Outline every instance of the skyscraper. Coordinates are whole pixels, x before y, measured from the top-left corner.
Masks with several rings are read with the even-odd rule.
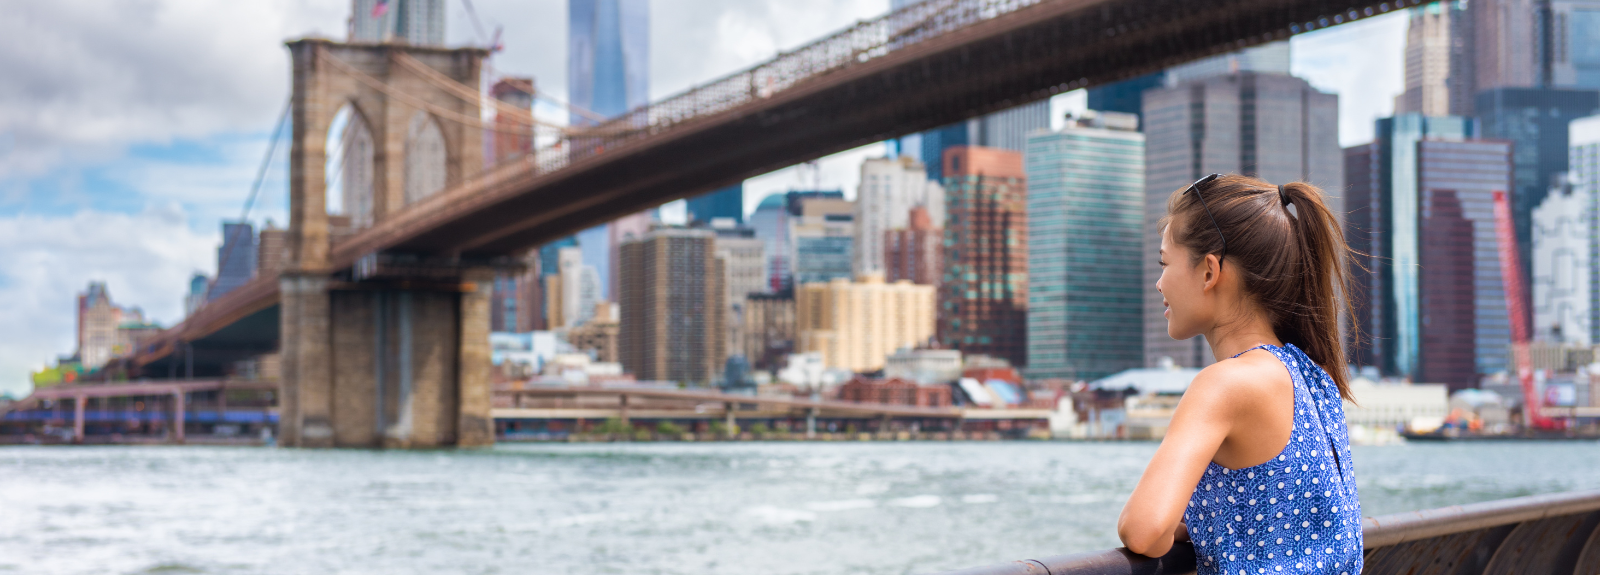
[[[1600,227],[1596,224],[1600,211],[1600,115],[1572,121],[1570,125],[1569,174],[1532,213],[1533,241],[1532,283],[1534,332],[1536,339],[1557,343],[1592,345],[1600,342]]]
[[[1137,132],[1138,118],[1131,114],[1093,112],[1072,120],[1063,130],[1030,136],[1026,161],[1028,180],[1028,259],[1027,364],[1030,377],[1094,380],[1143,365],[1143,292],[1154,288],[1143,283],[1141,252],[1144,246],[1144,135]]]
[[[664,380],[704,386],[715,382],[726,358],[724,306],[725,293],[723,261],[715,256],[715,236],[711,231],[674,228],[658,228],[635,240],[622,244],[621,321],[620,356],[624,367],[642,380]]]
[[[1468,4],[1472,19],[1474,44],[1473,48],[1474,82],[1478,91],[1499,87],[1534,87],[1543,84],[1541,38],[1542,19],[1540,7],[1545,0],[1473,0]]]
[[[603,300],[600,294],[600,281],[597,271],[585,262],[580,248],[565,247],[559,249],[556,273],[544,276],[543,294],[545,298],[546,319],[549,329],[570,328],[580,325],[592,317],[597,303]]]
[[[793,285],[830,281],[836,278],[852,278],[852,258],[856,224],[854,220],[854,203],[839,197],[797,197],[795,192],[790,192],[789,237],[792,248],[791,264]]]
[[[568,0],[568,104],[572,106],[569,123],[576,126],[597,124],[595,116],[612,118],[649,102],[649,5],[647,0]],[[618,287],[617,273],[620,245],[628,235],[641,236],[655,219],[655,210],[651,209],[579,232],[578,239],[585,262],[598,271],[603,298],[613,297]]]
[[[995,112],[921,133],[917,137],[921,149],[916,157],[923,163],[930,180],[939,181],[944,175],[942,164],[944,151],[956,146],[979,146],[1021,152],[1025,146],[1027,135],[1034,131],[1049,128],[1049,100],[1040,100],[1034,102]]]
[[[1326,190],[1333,211],[1342,213],[1343,174],[1337,135],[1338,96],[1319,92],[1302,79],[1279,74],[1242,72],[1206,77],[1144,92],[1144,128],[1146,133],[1144,255],[1145,276],[1144,349],[1146,366],[1154,367],[1166,356],[1182,367],[1202,367],[1214,362],[1203,336],[1176,342],[1168,336],[1161,297],[1153,288],[1160,274],[1158,220],[1165,215],[1168,196],[1210,173],[1236,173],[1256,176],[1276,184],[1303,180]]]
[[[1087,90],[1087,109],[1132,114],[1143,118],[1142,95],[1145,90],[1162,86],[1165,81],[1165,72],[1158,72],[1101,86],[1092,87]]]
[[[1195,81],[1247,72],[1266,74],[1289,75],[1291,71],[1291,44],[1287,41],[1277,41],[1237,51],[1204,58],[1169,68],[1165,73],[1165,85],[1170,87]]]
[[[533,125],[525,119],[497,112],[495,117],[492,154],[488,155],[495,164],[533,153]],[[534,92],[534,83],[531,77],[507,77],[500,80],[491,87],[491,96],[497,100],[532,114]]]
[[[572,125],[594,124],[594,120],[581,113],[585,111],[609,118],[620,115],[649,101],[649,4],[647,0],[568,0],[568,103],[577,108],[571,115]]]
[[[946,149],[943,160],[947,218],[944,234],[944,276],[939,287],[938,338],[945,344],[968,354],[982,354],[1002,358],[1018,366],[1026,364],[1025,330],[1028,290],[1027,181],[1021,153],[1005,150],[968,146]]]
[[[904,280],[923,285],[938,285],[943,272],[943,229],[935,224],[926,207],[918,206],[910,210],[907,228],[886,231],[883,244],[886,282]]]
[[[1424,381],[1444,383],[1455,389],[1476,386],[1476,376],[1505,369],[1510,332],[1500,271],[1492,200],[1493,192],[1511,189],[1511,144],[1505,141],[1473,140],[1473,122],[1463,118],[1407,114],[1378,120],[1375,143],[1346,150],[1346,161],[1355,165],[1348,172],[1367,179],[1350,182],[1347,234],[1354,249],[1370,256],[1357,272],[1358,287],[1352,297],[1360,329],[1352,349],[1359,361],[1371,361],[1384,372]]]
[[[1532,88],[1497,88],[1478,93],[1476,108],[1482,137],[1513,141],[1513,175],[1514,189],[1510,199],[1525,285],[1531,285],[1532,237],[1531,213],[1543,200],[1550,189],[1568,169],[1568,125],[1574,120],[1600,112],[1600,94],[1592,90]],[[1529,300],[1523,303],[1531,305],[1532,289],[1524,291]]]
[[[215,299],[249,282],[254,276],[257,266],[258,245],[253,226],[244,222],[226,223],[222,225],[223,243],[217,250],[217,274],[215,282],[209,293],[208,299]]]
[[[1474,82],[1473,71],[1472,20],[1464,1],[1448,0],[1409,9],[1410,18],[1405,51],[1405,91],[1395,97],[1395,113],[1415,112],[1431,116],[1470,115],[1472,111]]]
[[[377,43],[398,41],[417,46],[443,46],[445,42],[445,0],[352,0],[352,10],[349,22],[349,38],[351,42]]]
[[[726,218],[731,219],[737,224],[743,224],[745,220],[743,202],[743,182],[688,199],[686,203],[689,221],[707,223],[716,218]]]
[[[768,264],[768,291],[775,292],[781,291],[790,285],[790,246],[788,228],[788,212],[784,194],[776,193],[763,198],[750,217],[750,225],[756,236],[764,241]]]
[[[885,269],[885,237],[889,231],[906,229],[909,224],[908,218],[913,207],[922,206],[942,225],[944,210],[943,190],[938,183],[927,178],[923,166],[912,157],[903,156],[898,158],[876,158],[863,161],[855,206],[855,236],[853,246],[853,272],[858,276],[869,273],[883,273]]]

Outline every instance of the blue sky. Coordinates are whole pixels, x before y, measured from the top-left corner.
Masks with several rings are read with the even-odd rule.
[[[342,38],[349,0],[268,0],[242,3],[195,0],[146,0],[125,2],[0,0],[0,123],[0,307],[0,393],[26,394],[27,373],[74,349],[74,297],[91,280],[105,281],[118,304],[139,307],[163,325],[180,321],[185,287],[192,272],[212,272],[221,220],[238,218],[287,93],[289,72],[282,40],[306,35]],[[776,53],[887,10],[888,0],[653,0],[652,5],[652,98],[658,98],[767,59]],[[1294,38],[1294,71],[1320,88],[1341,95],[1341,141],[1347,145],[1370,139],[1372,119],[1388,114],[1392,96],[1400,90],[1405,17],[1392,15]],[[540,91],[565,94],[565,0],[477,0],[474,4],[488,29],[504,25],[506,50],[490,64],[500,74],[534,76]],[[861,159],[882,154],[882,146],[869,146],[823,159],[814,170],[786,169],[747,181],[748,207],[766,194],[816,182],[853,193]],[[250,218],[259,225],[268,217],[282,225],[286,208],[284,149],[279,149]],[[461,2],[450,1],[448,43],[459,44],[478,40]],[[1081,106],[1081,94],[1058,97],[1057,108]]]

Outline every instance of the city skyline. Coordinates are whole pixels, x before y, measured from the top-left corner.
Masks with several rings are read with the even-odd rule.
[[[201,29],[184,20],[166,21],[148,30],[123,30],[95,43],[67,23],[114,22],[120,10],[64,19],[66,8],[30,6],[21,12],[20,25],[63,31],[57,42],[84,47],[101,62],[116,61],[128,69],[148,68],[159,79],[166,70],[217,70],[221,87],[243,95],[225,103],[188,96],[175,99],[149,90],[94,92],[96,99],[74,105],[109,130],[89,141],[77,130],[48,135],[38,119],[7,118],[1,139],[14,153],[5,157],[1,181],[9,192],[3,213],[13,232],[12,241],[25,261],[64,260],[69,265],[39,268],[8,267],[0,273],[10,279],[0,287],[18,303],[0,307],[0,316],[13,323],[39,326],[37,334],[8,344],[0,355],[0,388],[25,392],[26,372],[70,348],[71,328],[55,311],[70,308],[70,295],[91,278],[107,280],[126,300],[146,307],[157,321],[170,324],[182,316],[181,289],[195,270],[213,274],[219,220],[236,218],[279,106],[285,77],[239,70],[230,63],[247,60],[269,68],[283,62],[281,39],[310,33],[343,38],[350,4],[289,10],[270,7],[239,8],[255,11],[201,19],[221,24]],[[733,6],[699,4],[675,14],[660,14],[652,25],[653,49],[675,55],[716,53],[714,58],[657,58],[651,97],[658,97],[733,70],[888,8],[842,2],[801,12],[776,3]],[[528,34],[532,19],[511,17],[525,10],[561,14],[563,7],[539,5],[516,9],[485,1],[479,7],[487,22],[507,24],[507,52],[497,57],[496,69],[532,74],[542,90],[564,93],[562,34]],[[1392,16],[1296,38],[1296,43],[1383,46],[1374,37],[1394,43]],[[853,196],[859,159],[882,152],[871,146],[822,161],[819,175],[825,187],[841,188]],[[747,183],[746,212],[769,191],[803,185],[809,179],[788,168]],[[93,49],[93,44],[140,42],[157,32],[171,39],[146,62]],[[459,5],[448,7],[446,45],[481,42]],[[705,45],[682,46],[683,30],[702,30],[708,14],[723,14],[739,33],[709,31]],[[262,216],[287,221],[270,192],[282,187],[283,175],[269,173],[261,203],[250,218],[259,224]],[[1325,62],[1332,51],[1303,61],[1333,81],[1360,69],[1343,53],[1339,67]],[[177,65],[167,63],[179,54],[190,59],[194,46],[214,44],[226,48]],[[157,127],[128,114],[143,110],[163,110],[154,116],[177,119]],[[2,102],[12,106],[64,105],[9,96]],[[62,228],[91,229],[104,238],[61,236]],[[75,245],[111,245],[107,253],[90,255]],[[1385,65],[1381,50],[1360,59]],[[110,94],[120,94],[114,107],[104,103]],[[87,142],[67,153],[66,142]],[[81,80],[70,74],[60,88]],[[134,241],[125,241],[135,229],[143,231]],[[76,74],[85,67],[65,66]]]

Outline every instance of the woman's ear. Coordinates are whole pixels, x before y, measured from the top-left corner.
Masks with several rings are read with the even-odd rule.
[[[1206,269],[1203,281],[1203,290],[1210,290],[1216,287],[1220,283],[1221,260],[1216,254],[1207,254],[1203,261]]]

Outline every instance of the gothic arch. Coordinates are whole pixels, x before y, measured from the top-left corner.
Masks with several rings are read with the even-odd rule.
[[[349,216],[352,229],[360,229],[371,225],[375,218],[376,172],[377,146],[371,124],[355,102],[348,102],[340,110],[329,125],[327,162],[330,214]]]
[[[407,132],[405,152],[405,203],[409,205],[441,191],[446,185],[448,173],[448,154],[444,135],[437,118],[418,110],[411,118]]]

